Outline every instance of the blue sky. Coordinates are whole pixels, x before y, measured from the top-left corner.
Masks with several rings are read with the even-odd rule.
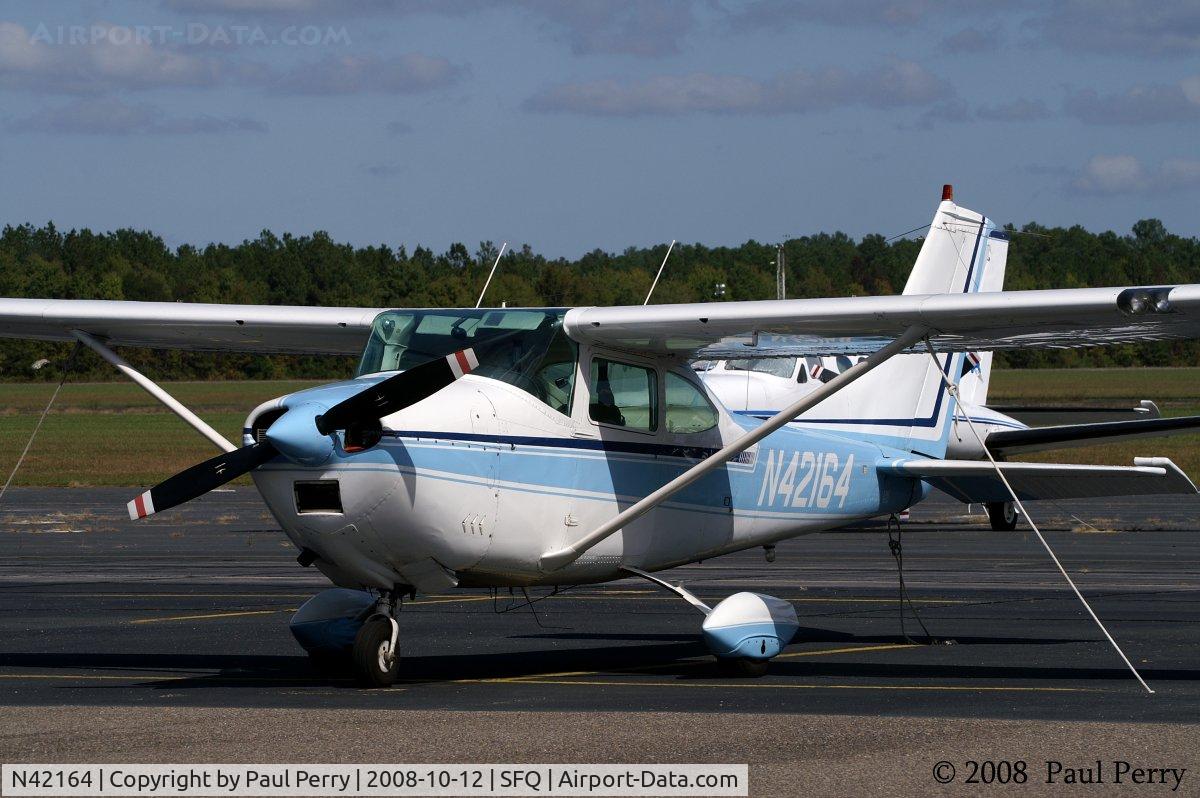
[[[944,182],[955,183],[958,201],[1004,222],[1057,224],[1126,231],[1140,218],[1156,216],[1181,235],[1200,234],[1200,3],[1057,0],[1013,4],[931,0],[563,0],[148,0],[144,2],[5,2],[0,11],[0,221],[105,229],[127,226],[153,230],[174,244],[250,239],[263,229],[301,234],[324,228],[341,241],[444,248],[453,241],[507,240],[556,257],[678,240],[719,245],[829,231],[899,233],[928,221]]]

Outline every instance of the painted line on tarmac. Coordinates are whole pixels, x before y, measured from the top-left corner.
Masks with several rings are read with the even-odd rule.
[[[882,644],[869,646],[849,647],[787,653],[777,655],[774,659],[854,653],[906,649],[923,647],[921,644]]]
[[[1096,688],[1002,686],[907,685],[800,684],[790,683],[708,683],[669,681],[577,680],[538,678],[495,679],[462,680],[463,682],[579,686],[623,686],[659,688],[670,687],[722,689],[731,688],[754,689],[862,690],[989,692],[1041,692],[1064,693],[1093,693],[1106,691]]]
[[[285,608],[283,609],[256,610],[174,616],[144,618],[132,620],[128,623],[138,625],[167,622],[176,622],[198,620],[205,620],[236,617],[254,616],[274,614],[289,612],[295,612],[297,608]]]
[[[238,611],[144,618],[132,620],[128,623],[139,625],[167,622],[178,622],[264,615],[295,612],[299,609],[295,607],[274,609]],[[410,602],[409,606],[462,602],[483,601],[491,600],[491,596],[469,596],[448,598],[426,599]]]
[[[829,655],[847,653],[872,652],[895,649],[916,648],[921,646],[914,644],[887,644],[879,645],[825,649],[778,655],[775,659],[786,657],[799,657]],[[566,671],[487,679],[482,681],[500,683],[569,677],[598,676],[601,671]],[[666,670],[691,669],[712,664],[706,660],[687,660],[663,665],[639,666],[617,669],[618,672],[637,672],[642,673]],[[480,681],[476,679],[455,680],[467,683]]]
[[[112,680],[135,681],[159,681],[176,680],[189,677],[175,676],[119,675],[63,674],[30,674],[9,673],[0,675],[0,679],[13,680]]]

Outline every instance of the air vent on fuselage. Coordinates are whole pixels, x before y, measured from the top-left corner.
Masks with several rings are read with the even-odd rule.
[[[262,443],[265,439],[265,434],[267,429],[287,411],[283,408],[262,412],[254,420],[252,430],[252,437],[255,443]]]
[[[298,514],[339,514],[343,512],[340,496],[340,486],[337,480],[294,481],[295,506]]]

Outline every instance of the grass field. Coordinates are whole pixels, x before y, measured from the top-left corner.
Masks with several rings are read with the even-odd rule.
[[[164,409],[132,383],[66,384],[13,484],[20,485],[150,485],[216,453],[212,445]],[[1119,405],[1152,398],[1168,416],[1200,414],[1200,368],[996,371],[992,379],[991,398],[998,403],[1043,403]],[[264,382],[185,382],[168,384],[166,389],[235,443],[240,444],[240,426],[251,409],[262,401],[314,384],[291,381]],[[1130,464],[1136,455],[1169,456],[1195,480],[1200,481],[1200,435],[1188,435],[1029,455],[1033,459],[1050,462]],[[0,384],[0,485],[7,477],[55,386],[47,384]]]

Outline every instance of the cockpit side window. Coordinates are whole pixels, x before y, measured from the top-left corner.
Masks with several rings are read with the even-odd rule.
[[[718,413],[701,390],[688,380],[672,372],[668,372],[665,379],[666,399],[665,419],[668,432],[686,434],[703,432],[716,426],[718,422]]]
[[[589,417],[596,422],[643,432],[652,432],[658,429],[658,384],[655,369],[597,357],[591,361],[589,385]]]

